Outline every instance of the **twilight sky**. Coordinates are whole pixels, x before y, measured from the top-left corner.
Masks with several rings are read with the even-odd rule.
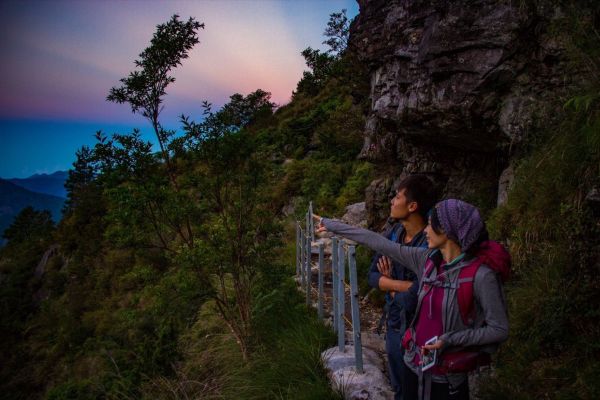
[[[0,128],[0,178],[22,177],[68,169],[74,160],[75,151],[84,144],[93,145],[92,135],[100,129],[109,134],[116,132],[126,133],[137,127],[152,141],[148,122],[140,116],[131,113],[129,106],[105,102],[107,92],[134,68],[133,62],[148,44],[157,24],[164,23],[175,13],[185,20],[191,16],[207,25],[199,33],[200,42],[174,74],[176,82],[168,88],[162,119],[167,128],[178,128],[178,115],[185,114],[200,120],[202,100],[208,100],[217,108],[224,104],[232,93],[246,94],[259,88],[272,93],[272,100],[279,104],[287,103],[305,67],[301,52],[305,47],[324,48],[322,35],[330,14],[345,8],[350,19],[358,13],[358,6],[354,0],[229,0],[177,1],[108,0],[100,1],[3,0],[0,4]]]

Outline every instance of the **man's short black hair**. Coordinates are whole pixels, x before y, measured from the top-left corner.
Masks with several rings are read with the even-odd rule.
[[[425,174],[413,174],[402,180],[396,189],[397,192],[405,190],[404,194],[409,202],[416,202],[418,206],[417,211],[424,219],[427,219],[428,211],[435,205],[437,198],[436,191],[432,182]]]

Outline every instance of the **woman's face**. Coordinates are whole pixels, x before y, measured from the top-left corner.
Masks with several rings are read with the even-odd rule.
[[[425,229],[425,233],[428,243],[428,247],[433,249],[437,249],[441,247],[448,241],[448,236],[444,233],[436,233],[433,229],[431,225],[431,221],[430,219]]]

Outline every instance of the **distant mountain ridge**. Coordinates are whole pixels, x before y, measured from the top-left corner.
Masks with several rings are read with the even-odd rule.
[[[36,174],[26,178],[19,178],[5,179],[9,182],[33,192],[41,193],[63,198],[63,199],[67,197],[67,193],[64,184],[68,176],[68,171],[57,171],[51,174]]]
[[[0,178],[0,235],[11,224],[15,216],[25,207],[30,206],[37,210],[50,210],[54,221],[57,222],[61,219],[61,212],[65,199],[63,198],[46,194],[33,192],[22,187]]]

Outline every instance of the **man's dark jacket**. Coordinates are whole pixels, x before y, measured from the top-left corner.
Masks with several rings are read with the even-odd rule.
[[[393,262],[391,278],[397,280],[407,280],[415,282],[408,292],[396,292],[394,298],[388,293],[385,294],[386,304],[385,308],[387,316],[387,323],[388,327],[403,331],[407,328],[413,317],[417,303],[418,284],[414,273],[396,262]],[[383,235],[389,239],[399,243],[403,243],[405,232],[403,225],[400,223],[395,223],[384,231]],[[382,254],[376,253],[373,258],[368,275],[368,282],[371,287],[379,289],[379,280],[381,276],[377,267],[377,262]],[[424,233],[422,230],[406,245],[416,247],[427,247],[427,241]]]

